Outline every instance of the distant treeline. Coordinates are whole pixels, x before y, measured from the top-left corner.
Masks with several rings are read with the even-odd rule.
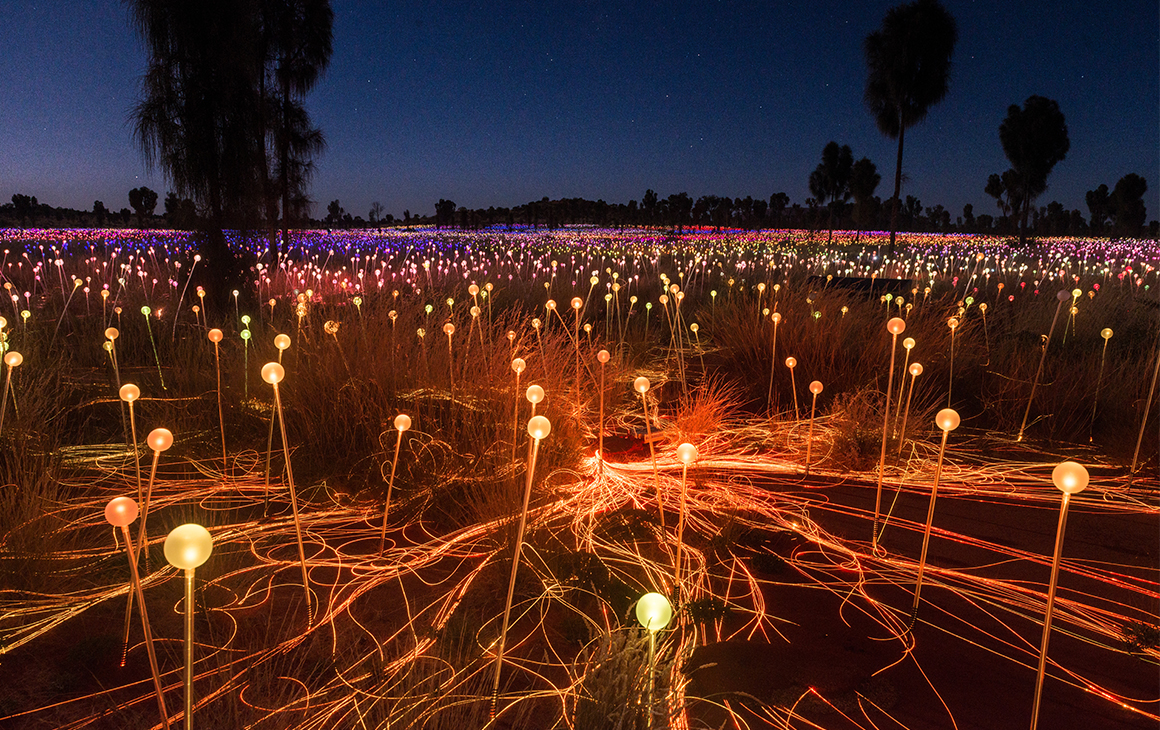
[[[373,204],[365,217],[348,213],[337,199],[328,204],[326,217],[299,221],[303,228],[383,228],[422,225],[470,230],[500,225],[557,228],[569,225],[593,225],[606,227],[731,228],[755,230],[773,228],[812,230],[828,230],[833,211],[833,228],[851,230],[885,230],[889,227],[890,201],[874,197],[822,204],[812,197],[795,204],[783,191],[766,198],[705,196],[694,199],[684,192],[662,198],[650,188],[639,200],[617,203],[579,198],[543,199],[512,207],[465,208],[448,199],[439,199],[432,214],[413,214],[408,210],[400,217],[385,212],[380,203]],[[114,210],[97,200],[91,210],[78,210],[41,203],[33,196],[14,194],[10,203],[0,205],[0,227],[82,227],[199,229],[205,221],[193,202],[169,193],[163,201],[163,211],[157,212],[158,194],[147,188],[135,188],[129,194],[130,206]],[[1160,224],[1156,220],[1144,225],[1146,211],[1141,200],[1147,184],[1138,174],[1123,177],[1112,190],[1103,184],[1086,194],[1088,215],[1054,201],[1032,210],[1029,225],[1036,236],[1083,235],[1157,237]],[[939,204],[926,207],[916,197],[907,195],[899,204],[899,229],[912,232],[953,232],[1016,235],[1019,223],[1001,189],[991,184],[987,193],[997,192],[998,215],[977,212],[970,203],[954,214]]]

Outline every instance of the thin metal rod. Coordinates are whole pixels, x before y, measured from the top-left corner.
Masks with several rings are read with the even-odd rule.
[[[646,712],[647,712],[647,722],[648,728],[652,728],[654,724],[653,709],[655,686],[655,632],[650,630],[649,633],[648,696]]]
[[[1022,441],[1023,436],[1030,410],[1043,368],[1047,352],[1056,323],[1062,302],[1062,300],[1057,299],[1057,305],[1049,331],[1047,338],[1044,343],[1042,352],[1025,412],[1016,441]]]
[[[185,730],[193,730],[192,714],[193,702],[193,653],[194,643],[193,639],[194,625],[193,617],[194,609],[194,584],[195,570],[188,567],[185,571],[185,603],[184,628],[185,632],[184,651],[184,704]]]
[[[675,579],[674,583],[676,590],[680,591],[681,580],[683,535],[683,531],[686,509],[687,481],[687,475],[688,465],[683,463],[682,472],[681,492],[680,501],[680,507],[677,530],[677,543],[675,561]]]
[[[816,409],[817,394],[815,392],[812,399],[811,412],[807,441],[807,451],[805,467],[805,475],[809,476],[812,450],[812,439]]]
[[[1148,415],[1156,388],[1158,375],[1160,377],[1160,343],[1158,343],[1156,362],[1148,395],[1144,403],[1142,418],[1130,472],[1129,487],[1131,484],[1131,479],[1134,478],[1138,462],[1139,454],[1143,438]]]
[[[215,356],[216,388],[217,402],[219,414],[219,424],[222,446],[223,468],[224,475],[228,467],[226,452],[226,445],[224,431],[224,419],[221,392],[221,379],[219,349],[219,344],[215,341],[214,346]]]
[[[601,362],[600,394],[599,407],[598,434],[598,454],[599,462],[602,466],[604,459],[603,444],[604,428],[603,430],[604,414],[605,384],[605,370],[606,363]]]
[[[9,390],[13,367],[8,365],[5,381],[5,385],[2,400],[0,400],[0,432],[2,432],[8,394]]]
[[[646,395],[645,393],[641,393],[642,403],[644,410],[646,429],[646,436],[649,446],[652,467],[654,478],[654,488],[656,492],[660,519],[662,535],[665,529],[663,504],[661,500],[661,492],[655,454],[655,450],[651,434],[650,418]]]
[[[150,664],[152,678],[164,729],[169,729],[168,713],[164,702],[163,691],[160,680],[160,673],[153,642],[151,630],[143,595],[136,560],[130,535],[127,525],[121,527],[126,546],[131,572],[132,587],[138,599],[139,611],[142,621],[147,652]]]
[[[1045,667],[1054,608],[1062,546],[1070,495],[1065,492],[1062,499],[1049,585],[1039,660],[1038,665],[1031,724],[1031,730],[1036,730],[1038,722],[1041,694],[1045,671]]]
[[[885,457],[890,409],[890,401],[894,369],[897,334],[892,332],[891,359],[888,374],[888,385],[886,391],[886,399],[882,435],[876,494],[875,514],[872,529],[872,548],[877,550],[879,521],[880,517],[882,485],[884,476]]]
[[[945,449],[949,432],[944,430],[942,437],[935,475],[924,532],[923,543],[921,550],[915,589],[908,631],[913,627],[916,619],[920,598],[920,594],[933,518]]]
[[[491,719],[495,718],[498,699],[499,687],[511,607],[521,551],[536,461],[538,454],[539,439],[533,438],[527,473],[523,503],[517,534],[516,546],[512,564],[495,663],[490,714]]]
[[[141,505],[141,518],[137,543],[137,551],[139,555],[144,550],[146,535],[146,520],[148,515],[152,489],[160,453],[159,451],[154,450],[152,464],[147,488],[144,495],[144,499]],[[148,553],[145,554],[146,567],[148,567]]]
[[[288,481],[291,499],[294,522],[304,590],[308,614],[308,624],[312,623],[312,609],[309,585],[296,492],[287,440],[281,400],[277,383],[273,384],[275,400],[277,410]]]
[[[905,440],[905,435],[910,405],[915,385],[917,374],[913,374],[912,377],[911,385],[907,393],[906,405],[903,414],[902,424],[898,436],[898,453],[900,456]]]
[[[384,506],[384,513],[379,552],[382,554],[385,548],[385,540],[390,502],[397,465],[403,434],[403,430],[398,430],[397,441],[388,485],[388,489]]]
[[[143,498],[138,445],[135,424],[135,418],[133,406],[133,401],[128,401],[128,408],[131,428],[132,446],[133,450],[136,479],[138,504],[141,504]]]

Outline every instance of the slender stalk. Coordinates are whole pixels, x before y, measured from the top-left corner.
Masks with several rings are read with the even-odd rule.
[[[512,564],[495,663],[490,714],[491,719],[495,719],[499,691],[499,687],[511,607],[521,551],[536,461],[538,454],[539,439],[533,438],[529,458],[523,503],[517,534],[516,546]]]
[[[304,592],[308,614],[308,624],[312,623],[313,616],[306,562],[304,551],[298,505],[285,427],[283,411],[277,382],[273,385],[280,430],[291,500]]]
[[[897,334],[892,332],[891,359],[888,374],[888,385],[886,391],[886,400],[881,443],[880,460],[878,468],[878,477],[877,482],[875,512],[872,530],[872,546],[876,550],[878,539],[878,530],[880,515],[882,486],[884,475],[885,457],[889,419],[890,405],[897,339]],[[893,249],[893,230],[890,243]]]
[[[1031,725],[1031,730],[1036,730],[1038,722],[1041,694],[1045,671],[1045,667],[1054,609],[1054,605],[1063,540],[1070,497],[1068,493],[1064,491],[1060,512],[1049,585],[1040,653],[1038,664]]]
[[[169,729],[168,713],[164,702],[163,691],[160,680],[160,673],[155,651],[151,630],[139,577],[136,558],[127,525],[122,525],[121,529],[125,540],[131,573],[132,586],[138,600],[140,617],[142,621],[147,652],[150,664],[151,673],[163,726],[167,730]]]
[[[192,714],[193,704],[193,653],[194,643],[193,639],[194,627],[193,615],[194,611],[194,585],[195,569],[189,568],[185,570],[184,645],[184,704],[185,730],[193,730]]]
[[[398,430],[397,442],[392,464],[387,493],[384,508],[384,513],[379,552],[380,556],[384,552],[385,546],[385,539],[390,502],[397,465],[403,434],[403,430]]]
[[[921,588],[932,525],[933,516],[941,474],[943,459],[949,431],[943,430],[942,437],[928,512],[924,530],[924,534],[910,618],[908,631],[912,628],[915,622],[919,605]]]

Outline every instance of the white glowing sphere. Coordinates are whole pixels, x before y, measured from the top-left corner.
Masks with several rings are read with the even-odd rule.
[[[917,376],[922,374],[923,370],[923,367],[920,363],[916,362],[909,365],[909,371],[912,376]]]
[[[571,307],[575,310],[579,310],[583,305],[583,301],[580,297],[575,297],[570,301]]]
[[[814,380],[809,385],[809,391],[815,395],[820,394],[823,390],[823,385],[820,381]]]
[[[795,368],[797,364],[797,359],[791,356],[786,358],[785,363],[786,366],[791,369]]]
[[[936,414],[936,424],[942,431],[949,432],[955,430],[960,424],[960,416],[954,409],[948,408],[944,408]]]
[[[648,632],[656,632],[665,628],[672,619],[672,608],[667,598],[659,593],[652,592],[644,595],[638,600],[635,613],[638,621]]]
[[[285,376],[285,370],[283,366],[276,362],[269,362],[264,365],[261,370],[261,376],[264,381],[270,384],[275,385],[281,382]]]
[[[916,342],[912,337],[908,337],[903,340],[903,346],[908,350],[912,349],[916,346]]]
[[[4,363],[10,368],[15,368],[22,364],[23,360],[22,354],[16,351],[10,351],[4,355]]]
[[[172,445],[173,441],[173,435],[168,429],[162,428],[156,428],[147,436],[147,442],[150,448],[157,452],[167,451]]]
[[[636,391],[643,394],[648,391],[651,385],[647,377],[641,376],[634,380],[633,386]]]
[[[554,299],[549,299],[546,303],[546,308],[550,310],[556,310],[556,303]]]
[[[218,343],[222,341],[224,336],[220,329],[215,328],[208,331],[207,336],[210,341],[214,343]]]
[[[403,432],[409,430],[412,424],[412,420],[408,415],[400,413],[394,418],[394,426],[398,431]]]
[[[905,330],[906,324],[905,320],[898,317],[893,317],[887,323],[887,328],[890,333],[894,335],[900,334]]]
[[[775,325],[779,324],[782,319],[782,315],[778,312],[774,312],[771,316],[771,318]]]
[[[530,385],[526,391],[526,398],[530,403],[537,404],[543,401],[545,397],[545,393],[542,387],[538,385]]]
[[[1052,481],[1059,490],[1069,495],[1081,492],[1089,485],[1089,475],[1085,467],[1074,461],[1066,461],[1057,465],[1052,471]]]
[[[138,505],[133,499],[126,497],[118,497],[111,500],[107,505],[104,512],[105,518],[113,527],[123,527],[132,523],[138,517]]]
[[[288,335],[280,334],[275,337],[274,342],[276,348],[282,351],[284,351],[291,346],[291,339]]]
[[[119,330],[114,327],[110,327],[105,330],[104,335],[107,339],[112,341],[117,339],[119,335]]]
[[[120,388],[119,393],[120,399],[126,402],[131,403],[137,400],[140,396],[140,388],[134,384],[126,383]]]
[[[543,416],[537,415],[529,420],[527,426],[527,430],[530,436],[538,441],[548,436],[551,430],[551,425],[548,419]]]
[[[212,551],[212,538],[209,532],[200,525],[189,523],[180,526],[171,531],[164,541],[164,553],[167,561],[176,568],[188,570],[197,568],[206,562]]]
[[[686,442],[681,444],[677,448],[676,453],[677,457],[683,464],[687,465],[692,463],[698,459],[698,451],[694,445]]]
[[[609,362],[610,358],[610,354],[607,350],[601,349],[597,354],[597,360],[603,364]]]
[[[514,372],[518,374],[523,372],[526,368],[526,362],[521,358],[517,357],[512,360],[511,367]]]

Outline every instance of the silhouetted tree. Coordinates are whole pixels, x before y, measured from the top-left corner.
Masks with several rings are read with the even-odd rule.
[[[1136,173],[1129,173],[1118,181],[1109,199],[1109,210],[1115,222],[1115,230],[1120,236],[1140,236],[1147,218],[1146,207],[1142,198],[1148,188],[1146,180]]]
[[[859,232],[864,228],[868,227],[875,218],[877,213],[877,199],[874,194],[881,180],[881,176],[877,171],[875,164],[864,156],[852,165],[849,184],[850,193],[854,200],[853,220]]]
[[[867,36],[863,46],[868,69],[864,99],[880,131],[889,138],[898,140],[898,148],[890,230],[890,245],[894,246],[902,175],[904,131],[924,119],[930,107],[942,100],[948,91],[952,55],[957,38],[957,29],[954,19],[937,0],[917,0],[890,9],[885,15],[881,28]]]
[[[1013,186],[1019,189],[1020,210],[1012,210],[1020,215],[1020,243],[1026,243],[1027,223],[1032,201],[1047,189],[1047,178],[1055,164],[1064,159],[1070,145],[1064,116],[1054,100],[1034,95],[1026,100],[1022,108],[1017,105],[1010,106],[1006,117],[999,127],[999,135],[1005,153],[1016,177],[1006,185],[1009,191]]]
[[[342,207],[339,200],[335,199],[329,203],[327,209],[328,213],[325,220],[330,223],[338,224],[342,222],[345,211]]]
[[[848,145],[839,146],[835,141],[831,141],[823,148],[822,161],[811,174],[808,182],[811,193],[822,203],[826,203],[829,210],[829,236],[828,241],[832,241],[835,209],[839,204],[847,201],[850,196],[849,183],[853,164],[852,151]]]
[[[771,225],[776,228],[782,226],[784,213],[789,204],[790,200],[787,194],[783,192],[778,192],[770,196],[769,205]]]
[[[1110,215],[1110,196],[1107,184],[1101,184],[1094,190],[1086,191],[1085,199],[1090,215],[1090,227],[1093,232],[1098,232],[1102,231]]]
[[[373,224],[377,223],[381,220],[384,209],[380,202],[376,201],[372,203],[372,205],[368,214],[368,220]]]
[[[103,202],[99,200],[95,200],[93,206],[94,224],[99,227],[103,226],[106,222],[109,212]]]
[[[33,214],[34,209],[38,207],[38,203],[35,196],[29,196],[22,194],[13,194],[11,199],[16,216],[20,219],[22,227],[27,226]]]
[[[157,192],[143,186],[129,190],[129,199],[130,205],[137,214],[139,228],[144,228],[144,218],[147,216],[151,217],[155,209],[158,198]]]

